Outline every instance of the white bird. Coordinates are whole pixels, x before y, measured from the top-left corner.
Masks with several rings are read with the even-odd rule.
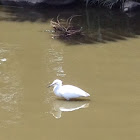
[[[64,99],[69,100],[73,98],[83,97],[87,97],[90,96],[88,93],[81,89],[75,86],[71,85],[62,85],[62,81],[58,79],[57,79],[55,80],[54,80],[52,84],[49,85],[49,87],[54,86],[53,90],[55,95],[59,97],[66,98]]]

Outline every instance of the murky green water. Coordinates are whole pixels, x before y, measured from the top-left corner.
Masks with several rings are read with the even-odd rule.
[[[140,39],[139,20],[135,17],[130,19],[128,16],[118,14],[114,12],[110,13],[100,12],[94,16],[94,11],[79,10],[71,9],[73,10],[47,11],[36,11],[27,9],[5,8],[1,7],[0,14],[0,101],[0,140],[38,140],[55,139],[64,140],[79,139],[83,140],[87,139],[106,140],[138,140],[140,136],[139,130],[140,126],[140,64]],[[44,30],[51,30],[50,20],[59,14],[66,18],[74,14],[78,14],[83,15],[74,21],[83,27],[86,34],[84,38],[76,40],[62,40],[52,39],[51,33]],[[63,80],[64,84],[73,84],[89,92],[91,96],[88,100],[67,101],[56,98],[51,89],[46,88],[48,84],[58,78]]]

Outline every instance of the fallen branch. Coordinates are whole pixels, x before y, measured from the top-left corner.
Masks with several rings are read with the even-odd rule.
[[[74,26],[72,23],[73,18],[81,15],[75,15],[68,18],[65,22],[61,22],[59,19],[59,15],[58,14],[57,19],[55,22],[52,18],[51,22],[50,22],[52,27],[53,27],[55,35],[53,36],[62,37],[68,37],[78,35],[83,35],[82,31],[82,27]]]

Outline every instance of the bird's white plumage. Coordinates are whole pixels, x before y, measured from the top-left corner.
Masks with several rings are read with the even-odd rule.
[[[90,96],[88,93],[81,89],[75,86],[71,85],[62,85],[62,81],[57,79],[55,80],[54,80],[52,84],[49,86],[54,86],[54,89],[53,90],[56,96],[66,98],[64,99],[69,100],[73,98],[83,97],[87,97]]]

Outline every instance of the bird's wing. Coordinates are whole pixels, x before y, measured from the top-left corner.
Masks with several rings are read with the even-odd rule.
[[[69,94],[73,94],[82,96],[86,95],[85,96],[89,93],[87,93],[83,90],[79,88],[72,85],[64,85],[61,87],[61,91],[62,95],[66,93]]]

